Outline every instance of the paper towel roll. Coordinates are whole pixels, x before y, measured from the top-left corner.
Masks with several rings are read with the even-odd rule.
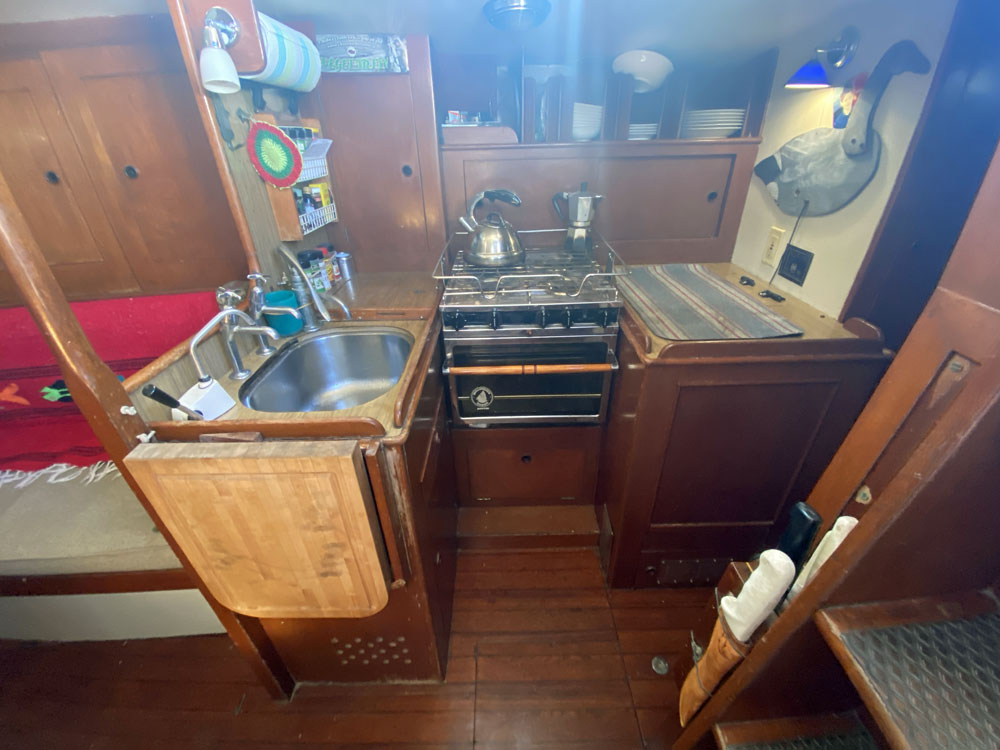
[[[786,604],[796,597],[801,591],[815,576],[820,568],[829,558],[848,534],[858,523],[858,519],[850,516],[841,516],[836,521],[833,526],[825,535],[809,559],[802,568],[787,596]]]
[[[257,13],[259,31],[262,41],[266,62],[264,70],[257,74],[240,76],[246,79],[257,81],[264,84],[305,92],[313,90],[318,83],[321,69],[320,55],[314,43],[306,36],[262,13]]]
[[[795,575],[795,565],[783,551],[773,549],[764,551],[760,557],[759,564],[745,583],[738,597],[725,596],[720,603],[721,612],[734,637],[745,643],[753,633],[774,609],[788,589]]]

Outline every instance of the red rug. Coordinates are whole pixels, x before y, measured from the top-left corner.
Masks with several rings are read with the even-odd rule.
[[[108,457],[65,388],[60,371],[45,341],[25,308],[0,308],[0,470],[35,470],[57,463],[88,465]],[[135,372],[197,331],[218,309],[210,291],[184,294],[71,303],[73,310],[99,356],[122,378]]]

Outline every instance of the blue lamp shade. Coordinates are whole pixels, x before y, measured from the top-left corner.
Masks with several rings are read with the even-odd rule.
[[[788,80],[784,87],[788,89],[800,89],[798,90],[827,88],[831,85],[824,68],[818,59],[812,59],[807,62],[796,71]]]

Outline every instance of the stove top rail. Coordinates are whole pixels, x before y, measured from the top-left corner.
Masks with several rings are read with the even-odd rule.
[[[485,299],[492,300],[505,293],[546,292],[556,286],[565,297],[578,298],[587,290],[599,290],[601,282],[609,282],[613,288],[615,278],[630,275],[631,271],[626,263],[608,242],[595,231],[593,252],[594,256],[607,253],[603,268],[597,260],[566,253],[560,245],[552,242],[565,236],[565,229],[549,230],[526,230],[517,232],[525,246],[527,262],[513,269],[467,266],[462,259],[460,249],[452,257],[448,250],[458,238],[468,237],[468,233],[459,232],[452,235],[438,260],[432,275],[435,280],[443,283],[445,296],[480,295]],[[532,265],[532,254],[550,256]],[[534,286],[523,286],[528,281]]]

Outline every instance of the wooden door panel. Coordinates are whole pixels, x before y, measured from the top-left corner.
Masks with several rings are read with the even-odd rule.
[[[724,199],[706,200],[709,193],[725,194],[733,159],[727,155],[683,158],[664,157],[643,159],[623,158],[581,159],[543,158],[531,160],[469,161],[464,164],[465,203],[483,189],[516,185],[523,204],[519,209],[494,203],[518,229],[546,229],[565,226],[552,207],[551,198],[557,192],[576,189],[586,180],[591,188],[607,195],[608,199],[598,205],[595,226],[605,237],[616,240],[711,238],[717,235]]]
[[[586,504],[594,502],[600,446],[601,426],[581,426],[580,427],[467,429],[454,431],[453,437],[460,480],[461,500],[463,504],[482,506],[484,497],[493,505],[536,503],[541,504]]]
[[[318,90],[322,107],[321,123],[324,131],[333,141],[330,158],[333,170],[339,212],[349,231],[351,246],[361,271],[431,270],[442,248],[429,246],[409,75],[322,75]]]
[[[35,238],[67,296],[76,299],[118,295],[136,291],[137,285],[66,124],[41,63],[35,59],[0,62],[0,122],[4,122],[4,134],[0,141],[0,167]],[[20,297],[7,272],[0,272],[0,304],[20,304]]]
[[[670,432],[679,438],[668,443],[652,517],[652,524],[722,524],[775,523],[811,449],[839,386],[837,381],[816,382],[741,383],[680,387]]]
[[[643,263],[728,261],[731,255],[757,148],[756,140],[734,140],[730,142],[614,142],[548,145],[442,148],[445,200],[449,231],[459,231],[458,218],[464,214],[469,200],[483,189],[504,187],[516,191],[523,202],[519,208],[494,203],[519,230],[565,227],[550,203],[554,193],[576,189],[585,180],[590,189],[606,196],[596,209],[595,227],[628,262]]]
[[[246,274],[246,262],[177,49],[153,44],[141,46],[112,46],[42,52],[42,57],[85,162],[100,190],[100,196],[127,251],[132,268],[144,291],[152,293],[208,288]],[[128,166],[137,170],[129,177]]]
[[[359,445],[353,441],[281,442],[245,444],[143,444],[124,459],[140,486],[213,596],[233,611],[257,617],[365,617],[382,610],[388,602],[387,569],[384,546]]]

